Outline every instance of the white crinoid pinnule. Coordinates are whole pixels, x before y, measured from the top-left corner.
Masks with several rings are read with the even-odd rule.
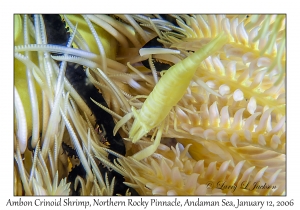
[[[60,181],[58,186],[57,187],[58,181],[58,173],[56,173],[56,175],[53,181],[52,185],[47,184],[47,186],[45,183],[41,183],[42,178],[37,180],[35,179],[33,179],[33,189],[34,195],[58,195],[62,196],[65,195],[69,195],[70,191],[70,184],[72,183],[67,183],[65,178],[61,180]],[[40,176],[42,175],[37,175]],[[49,186],[49,190],[48,188]]]
[[[279,176],[280,169],[276,171],[270,176],[264,176],[267,168],[265,167],[255,173],[255,166],[249,167],[245,165],[247,160],[240,161],[234,166],[230,165],[231,160],[225,161],[216,161],[210,162],[206,160],[200,160],[196,161],[188,155],[188,150],[191,144],[184,148],[177,143],[176,148],[172,147],[172,150],[165,152],[161,152],[139,162],[130,157],[125,157],[119,158],[117,166],[126,173],[126,184],[131,187],[135,188],[140,194],[147,195],[281,195],[284,191],[284,181]],[[269,188],[259,188],[264,185]]]
[[[32,158],[32,166],[29,175],[24,166],[19,147],[17,146],[15,155],[15,159],[17,163],[19,169],[19,173],[21,177],[22,183],[24,185],[25,195],[69,195],[70,191],[70,184],[72,183],[67,183],[66,178],[64,178],[59,181],[58,170],[55,171],[54,166],[50,167],[50,171],[49,171],[46,163],[43,157],[39,147],[39,142],[36,147],[35,152]],[[53,160],[51,160],[51,164],[53,164]],[[49,151],[49,157],[51,154]],[[17,185],[14,187],[18,187]]]

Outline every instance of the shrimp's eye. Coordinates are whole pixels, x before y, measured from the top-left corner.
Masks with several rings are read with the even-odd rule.
[[[169,69],[173,64],[172,64],[169,62],[161,59],[153,58],[152,61],[156,69],[156,71],[161,71]],[[164,48],[163,44],[157,41],[157,36],[146,43],[143,47],[144,48]],[[150,69],[149,60],[147,59],[143,61],[142,60],[142,64],[147,68]]]

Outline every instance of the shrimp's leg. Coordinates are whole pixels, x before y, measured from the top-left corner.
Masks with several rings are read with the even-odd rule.
[[[133,113],[131,112],[129,113],[128,113],[123,117],[122,118],[115,126],[113,130],[113,135],[115,136],[118,130],[133,117]]]
[[[133,158],[137,160],[141,160],[148,157],[154,153],[157,149],[160,144],[160,142],[162,135],[164,127],[165,121],[165,119],[160,126],[160,127],[157,133],[153,144],[150,146],[144,149],[133,155]]]

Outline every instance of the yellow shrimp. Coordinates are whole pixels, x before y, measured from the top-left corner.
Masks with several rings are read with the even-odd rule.
[[[134,144],[141,139],[146,134],[152,129],[160,125],[161,125],[155,139],[154,144],[140,151],[133,156],[135,159],[140,160],[149,156],[154,153],[159,145],[164,123],[161,124],[169,113],[173,106],[175,106],[183,96],[200,62],[221,48],[227,41],[227,36],[223,32],[202,48],[175,65],[168,69],[168,70],[161,78],[145,101],[141,109],[137,110],[133,107],[131,108],[132,112],[124,116],[116,125],[114,129],[114,133],[133,116],[136,118],[129,132],[129,137]]]

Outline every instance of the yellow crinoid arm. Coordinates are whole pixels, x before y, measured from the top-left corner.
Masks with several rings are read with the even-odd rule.
[[[99,50],[98,50],[96,42],[86,22],[82,16],[80,15],[73,15],[69,14],[65,16],[75,25],[78,24],[77,29],[78,31],[87,43],[90,50],[92,52],[96,54],[99,54]],[[100,39],[105,51],[107,57],[114,60],[116,56],[117,48],[117,43],[116,41],[109,33],[99,26],[95,24],[93,24],[94,27]]]
[[[26,65],[24,64],[16,58],[14,60],[14,84],[19,93],[22,104],[23,105],[26,118],[28,138],[32,135],[32,101],[31,101],[28,89],[28,79],[26,75]],[[99,54],[96,42],[90,30],[82,16],[78,15],[67,15],[70,20],[74,25],[78,24],[77,30],[80,32],[83,38],[86,42],[90,50],[94,53]],[[115,39],[107,32],[100,27],[95,24],[93,24],[98,35],[102,43],[107,57],[111,59],[115,59],[117,48],[117,43]],[[14,15],[14,46],[20,46],[25,44],[24,39],[24,19],[25,15]],[[37,82],[33,76],[33,81],[35,88],[38,105],[39,113],[39,122],[42,123],[42,96],[43,90]],[[37,66],[39,66],[39,61],[38,57],[37,52],[30,52],[30,60]],[[36,44],[35,38],[29,33],[29,44]],[[14,126],[17,130],[17,123],[18,119],[15,116],[14,122]],[[72,43],[73,47],[76,47],[76,43]],[[29,23],[29,17],[27,15],[28,21],[27,26]],[[43,126],[39,126],[40,131]],[[24,55],[26,53],[21,53]],[[42,74],[45,72],[41,72]]]
[[[22,62],[15,58],[14,61],[14,85],[18,91],[19,94],[24,108],[26,119],[28,132],[29,136],[27,137],[30,137],[32,129],[32,123],[31,104],[28,89],[28,87],[26,75],[26,67]],[[22,45],[24,44],[23,33],[23,18],[19,15],[14,15],[14,44],[15,46]],[[31,55],[31,61],[37,65],[38,63],[37,55],[33,52]],[[39,96],[41,95],[41,91],[39,87],[35,81],[35,86],[37,95]],[[41,106],[41,97],[38,97],[38,104],[40,108]],[[34,43],[34,41],[31,37],[30,42],[30,43]],[[15,129],[16,127],[16,120],[18,119],[15,119]]]

